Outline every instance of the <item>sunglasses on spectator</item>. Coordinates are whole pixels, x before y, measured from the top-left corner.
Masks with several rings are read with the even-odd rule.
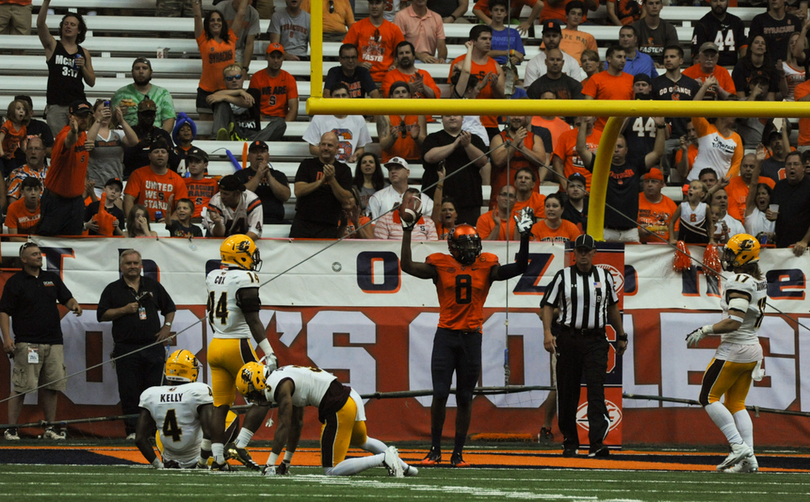
[[[226,81],[231,81],[238,80],[242,78],[242,75],[240,74],[238,75],[226,76],[224,77]]]

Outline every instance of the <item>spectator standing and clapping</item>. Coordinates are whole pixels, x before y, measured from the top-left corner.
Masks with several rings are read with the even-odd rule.
[[[268,31],[271,43],[278,43],[284,48],[283,59],[293,61],[309,61],[308,48],[311,42],[311,23],[310,14],[302,10],[300,4],[302,0],[285,0],[286,5],[285,9],[276,12],[273,16]]]
[[[255,240],[261,237],[263,222],[263,213],[261,201],[257,195],[247,190],[235,175],[227,175],[219,180],[219,190],[210,200],[202,213],[202,221],[205,228],[207,237],[225,237],[244,234]]]
[[[285,51],[279,43],[270,43],[266,51],[267,68],[255,73],[251,78],[249,88],[259,91],[261,98],[261,106],[262,119],[267,123],[255,139],[261,141],[277,141],[282,138],[286,130],[286,122],[294,122],[298,114],[298,89],[295,79],[287,72],[281,69],[283,63]],[[226,140],[230,137],[230,131],[219,129],[217,133],[217,139],[221,141]]]
[[[44,183],[45,187],[41,202],[41,225],[39,231],[39,235],[80,235],[82,231],[84,208],[83,197],[89,154],[95,144],[91,138],[96,138],[101,122],[90,124],[92,107],[87,101],[80,100],[70,104],[70,124],[65,126],[57,136],[52,156],[52,164]],[[103,118],[110,115],[110,108],[105,108],[100,111]]]
[[[461,129],[463,117],[459,115],[444,115],[442,119],[442,130],[428,135],[423,144],[423,154],[424,174],[422,180],[422,191],[430,196],[437,187],[425,191],[439,180],[439,170],[445,169],[447,176],[454,175],[442,182],[443,196],[450,196],[455,200],[459,223],[475,224],[480,216],[483,199],[482,186],[490,181],[489,165],[485,154],[486,148],[481,138]]]
[[[135,237],[158,237],[157,232],[151,230],[149,211],[144,206],[135,204],[127,214],[126,229],[126,237],[134,238]]]
[[[189,197],[196,207],[192,216],[193,221],[201,222],[201,212],[218,190],[218,184],[216,180],[207,176],[208,156],[204,150],[198,148],[194,148],[188,152],[186,159],[186,168],[189,176],[184,179]]]
[[[46,119],[53,134],[57,135],[69,122],[69,105],[78,100],[85,101],[84,82],[92,88],[95,84],[96,78],[93,68],[90,52],[80,45],[85,39],[87,28],[82,16],[76,13],[69,13],[62,17],[59,27],[60,40],[58,41],[52,36],[46,23],[50,0],[43,0],[38,12],[37,23],[37,32],[45,52],[48,72]]]
[[[283,223],[285,215],[284,204],[289,200],[291,193],[287,176],[271,166],[268,145],[261,141],[255,141],[250,144],[248,151],[248,167],[238,171],[234,175],[245,185],[246,189],[256,194],[260,198],[263,211],[263,224]]]
[[[40,222],[40,199],[42,191],[42,186],[40,180],[34,177],[28,177],[21,182],[20,186],[22,194],[22,198],[9,205],[5,223],[9,234],[28,235],[35,234]],[[22,237],[13,237],[9,240],[16,241],[24,241],[28,238]]]
[[[500,188],[496,198],[496,207],[492,210],[481,215],[477,221],[476,228],[482,240],[519,240],[515,226],[515,222],[511,219],[514,214],[513,208],[516,200],[516,191],[514,187],[510,185],[505,185]]]
[[[137,415],[140,394],[147,388],[161,384],[165,355],[164,346],[171,338],[171,328],[176,309],[172,299],[161,284],[153,278],[141,275],[142,267],[141,253],[134,249],[126,249],[118,256],[121,278],[107,285],[102,293],[98,303],[97,318],[99,322],[112,321],[112,334],[115,345],[111,355],[115,360],[115,368],[118,379],[118,389],[123,415]],[[137,418],[124,419],[127,440],[134,440]],[[161,323],[160,315],[165,319]]]
[[[342,83],[346,85],[349,90],[349,96],[352,98],[362,98],[366,96],[373,98],[380,98],[380,92],[366,67],[358,65],[359,59],[357,47],[352,44],[342,44],[339,49],[339,57],[340,65],[329,69],[324,79],[323,97],[331,97],[331,88],[338,83]]]
[[[258,12],[251,4],[250,0],[247,1],[241,21],[241,28],[239,32],[233,27],[237,21],[236,18],[240,8],[240,0],[224,0],[217,3],[215,8],[223,17],[229,28],[238,33],[236,42],[235,55],[235,63],[240,64],[245,72],[248,72],[254,51],[254,45],[256,38],[261,33],[260,22],[260,17]]]
[[[135,127],[139,122],[138,111],[140,102],[146,99],[156,102],[156,112],[153,125],[171,133],[174,127],[176,113],[172,97],[168,90],[164,88],[151,83],[153,72],[150,60],[144,57],[138,57],[133,61],[132,70],[133,83],[118,89],[111,100],[111,107],[116,108],[120,106],[124,107],[124,118],[129,125]]]
[[[26,178],[32,176],[38,179],[42,182],[46,176],[48,168],[45,164],[46,157],[44,144],[41,138],[37,137],[28,138],[26,149],[26,164],[12,171],[8,179],[7,199],[9,204],[22,197],[20,184]],[[0,192],[0,206],[6,207],[6,201],[4,195]],[[0,186],[4,184],[0,181]]]
[[[359,49],[360,65],[365,67],[370,71],[373,81],[379,85],[382,81],[385,74],[394,62],[394,48],[405,39],[399,27],[383,18],[384,0],[368,0],[369,17],[357,22],[352,25],[343,40],[343,44],[350,43]]]
[[[401,157],[409,161],[419,161],[421,157],[421,147],[427,135],[426,117],[422,115],[380,115],[376,117],[378,139],[382,152],[383,163],[394,157]],[[405,82],[400,81],[394,83],[391,87],[390,98],[395,99],[411,99],[412,97],[409,85]]]
[[[344,163],[355,163],[364,151],[365,145],[371,143],[371,138],[364,118],[360,115],[317,115],[312,118],[301,139],[309,143],[309,151],[312,156],[320,156],[320,143],[324,134],[328,132],[334,133],[338,139],[338,143],[336,155],[337,160]],[[345,84],[337,83],[332,88],[331,97],[337,99],[349,99],[349,90]]]
[[[401,30],[405,40],[415,46],[415,57],[423,63],[430,64],[442,64],[446,62],[447,50],[442,18],[427,7],[427,0],[413,0],[410,6],[398,12],[394,18],[394,22]]]
[[[391,89],[394,83],[400,81],[405,82],[409,85],[409,89],[414,98],[441,98],[441,92],[429,72],[423,69],[417,69],[414,65],[414,47],[412,43],[407,41],[403,41],[395,48],[396,60],[396,67],[388,71],[382,81],[381,88],[383,97],[390,97]]]
[[[9,278],[5,284],[0,302],[0,330],[3,336],[4,352],[13,359],[13,370],[12,387],[8,404],[8,423],[13,425],[4,431],[6,441],[20,440],[16,426],[23,406],[25,394],[33,391],[41,385],[38,401],[43,410],[45,422],[53,423],[56,419],[58,392],[65,392],[67,379],[64,356],[61,316],[56,304],[61,303],[79,317],[82,313],[82,308],[66,287],[58,273],[42,270],[43,261],[41,249],[34,242],[27,242],[20,247],[19,255],[23,269]],[[53,440],[65,440],[65,433],[47,426],[43,438]],[[12,341],[10,327],[14,329],[14,337]]]
[[[490,208],[494,205],[502,187],[509,185],[511,181],[516,179],[515,173],[524,168],[531,170],[534,183],[543,181],[547,174],[546,169],[542,165],[547,157],[543,142],[536,135],[529,131],[529,123],[530,117],[521,115],[511,116],[505,130],[491,139],[491,189]],[[535,216],[542,215],[542,210],[539,212],[535,211]],[[544,168],[541,176],[539,169]]]
[[[89,235],[123,235],[123,229],[125,228],[126,220],[125,214],[119,206],[123,189],[123,185],[120,179],[116,178],[107,179],[103,189],[104,197],[104,210],[114,218],[111,234],[102,233],[99,218],[94,218],[101,210],[101,201],[96,201],[87,205],[84,216],[84,228],[89,231]]]
[[[763,182],[763,180],[773,181],[766,178],[760,177],[761,165],[765,155],[764,147],[759,147],[755,157],[755,166],[749,181],[748,190],[745,201],[744,220],[744,226],[747,233],[754,236],[762,243],[774,243],[775,233],[775,221],[768,220],[766,216],[770,203],[774,186]]]
[[[216,131],[217,140],[253,140],[258,136],[261,130],[261,89],[243,89],[246,73],[239,64],[233,64],[226,67],[223,71],[226,88],[218,91],[206,98],[208,103],[212,106],[214,115],[212,131]]]
[[[369,213],[372,219],[377,220],[379,217],[395,208],[401,204],[403,197],[409,186],[409,178],[410,172],[409,165],[406,160],[399,157],[395,157],[384,163],[384,165],[388,170],[388,177],[390,184],[386,187],[378,191],[370,197],[368,203]],[[433,214],[434,202],[427,194],[417,194],[421,201],[420,212],[427,215]]]
[[[362,214],[370,215],[370,209],[368,205],[370,197],[385,187],[385,180],[379,158],[372,152],[365,152],[358,160],[355,169],[353,187],[357,190],[356,201],[361,209]]]
[[[587,388],[590,457],[603,458],[609,456],[609,449],[602,443],[608,433],[610,422],[604,396],[604,390],[610,346],[605,329],[609,322],[616,332],[616,355],[621,356],[627,348],[628,338],[623,329],[621,313],[618,304],[618,298],[611,273],[604,268],[592,265],[596,251],[596,243],[592,236],[585,234],[576,238],[574,245],[575,264],[557,272],[547,290],[540,305],[544,329],[544,347],[548,352],[558,354],[556,369],[558,400],[558,424],[564,437],[563,448],[563,457],[576,457],[579,444],[577,420],[577,408],[579,403],[583,373]]]
[[[347,203],[351,195],[352,175],[350,168],[336,158],[338,147],[338,138],[334,132],[328,131],[321,136],[317,157],[309,158],[301,162],[294,181],[294,187],[296,199],[296,213],[290,231],[290,238],[321,238],[334,239],[338,237],[339,222],[343,205]]]
[[[133,205],[138,204],[144,205],[149,210],[150,216],[155,222],[163,222],[171,217],[174,210],[174,203],[181,198],[188,198],[188,193],[182,177],[168,168],[168,146],[163,140],[155,140],[150,147],[149,164],[133,172],[125,188],[123,210],[128,214]]]
[[[95,103],[92,110],[93,120],[99,122],[99,126],[95,141],[95,145],[90,154],[87,171],[87,177],[96,183],[96,196],[101,196],[102,184],[111,178],[123,179],[124,168],[123,164],[124,152],[124,147],[135,147],[139,142],[137,134],[124,119],[122,111],[120,107],[111,108],[111,101],[98,99]],[[111,113],[102,113],[102,108],[109,108]]]
[[[750,186],[753,179],[755,188],[757,183],[763,183],[768,185],[770,189],[773,189],[776,181],[764,176],[754,180],[754,172],[761,173],[765,153],[765,148],[762,144],[757,149],[757,154],[747,154],[743,156],[740,167],[740,175],[732,177],[724,187],[728,195],[728,213],[741,222],[745,222],[745,215]],[[758,160],[760,155],[763,160]]]
[[[697,180],[703,168],[712,168],[717,175],[718,180],[725,177],[730,178],[738,174],[744,150],[742,139],[733,129],[735,118],[731,117],[719,117],[715,119],[714,124],[709,123],[704,117],[693,117],[692,121],[698,137],[698,153],[695,159],[692,170],[688,173],[687,180]],[[714,79],[710,77],[701,87],[701,92],[711,86]]]
[[[242,30],[242,23],[246,10],[248,0],[239,0],[239,6],[231,28],[229,28],[222,14],[215,10],[208,12],[203,21],[201,0],[192,0],[194,15],[194,34],[202,59],[203,68],[197,92],[196,108],[201,120],[211,120],[213,112],[206,100],[208,96],[221,89],[225,88],[222,70],[226,67],[236,62],[236,46]]]

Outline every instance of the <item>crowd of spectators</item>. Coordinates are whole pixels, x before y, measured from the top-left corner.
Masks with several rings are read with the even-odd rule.
[[[287,174],[272,167],[273,142],[286,141],[288,125],[299,119],[298,79],[282,68],[287,61],[308,61],[311,41],[310,1],[288,0],[268,14],[266,1],[222,0],[205,13],[201,2],[158,2],[157,15],[192,17],[202,64],[193,118],[177,110],[169,87],[154,85],[151,60],[137,56],[131,67],[132,83],[122,85],[110,98],[88,102],[84,88],[96,85],[92,54],[83,46],[88,27],[80,13],[64,14],[54,37],[47,24],[50,0],[43,1],[35,22],[48,67],[45,122],[37,121],[30,96],[14,96],[0,129],[0,159],[3,171],[1,201],[8,231],[49,235],[154,235],[158,223],[172,236],[222,236],[243,231],[260,238],[263,225],[287,224],[292,237],[335,238],[369,224],[360,235],[384,239],[398,236],[396,208],[406,191],[422,181],[422,217],[413,238],[444,238],[455,223],[478,225],[483,239],[515,239],[512,215],[528,205],[538,219],[534,239],[561,242],[586,230],[591,174],[606,117],[498,116],[346,115],[311,117],[303,136],[312,157],[302,159],[292,185]],[[466,17],[469,1],[368,2],[368,16],[358,15],[348,0],[323,1],[324,41],[341,42],[338,61],[325,73],[323,96],[334,99],[601,99],[810,101],[810,82],[804,81],[810,56],[807,13],[776,0],[748,23],[728,12],[729,0],[709,0],[704,17],[694,23],[692,40],[681,40],[662,0],[607,1],[607,19],[594,21],[595,1],[478,0],[471,9],[475,19]],[[798,120],[798,141],[792,141],[790,120],[779,118],[630,117],[625,121],[612,158],[606,215],[606,239],[628,242],[661,243],[685,236],[691,242],[723,242],[736,232],[747,228],[763,242],[803,252],[810,241],[810,188],[804,178],[810,144],[810,119]],[[208,153],[195,145],[198,122],[212,122],[211,140],[249,142],[247,164],[222,179],[208,175]],[[1,33],[30,34],[32,9],[23,2],[0,2]],[[458,58],[449,57],[446,25],[470,22],[469,37]],[[615,40],[596,39],[587,28],[593,21],[616,26]],[[259,39],[267,40],[266,67],[249,72]],[[447,88],[435,66],[447,64]],[[260,31],[259,18],[271,20],[266,34]],[[376,123],[377,142],[369,136],[369,122]],[[684,216],[699,224],[683,230]],[[421,176],[409,177],[414,166],[421,167]],[[294,195],[295,209],[285,207]]]

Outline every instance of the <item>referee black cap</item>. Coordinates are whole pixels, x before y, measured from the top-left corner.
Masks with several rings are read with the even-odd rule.
[[[584,248],[591,250],[596,249],[596,243],[593,237],[587,234],[582,234],[576,238],[574,247],[575,249]]]

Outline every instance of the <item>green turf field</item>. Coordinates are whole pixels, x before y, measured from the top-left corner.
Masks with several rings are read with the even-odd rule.
[[[231,473],[215,473],[199,471],[159,471],[143,466],[6,465],[0,466],[0,498],[19,500],[170,500],[234,499],[270,498],[304,500],[327,499],[342,500],[439,500],[443,502],[481,500],[518,500],[729,501],[757,500],[763,502],[809,500],[810,496],[810,478],[805,474],[783,474],[767,473],[736,475],[718,473],[533,469],[480,469],[422,468],[418,476],[401,479],[389,478],[385,469],[372,469],[356,476],[339,478],[323,476],[320,468],[295,467],[292,476],[266,478],[244,470]]]

